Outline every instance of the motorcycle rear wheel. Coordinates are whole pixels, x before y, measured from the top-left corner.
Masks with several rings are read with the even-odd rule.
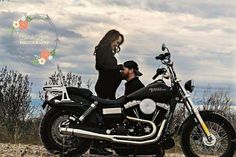
[[[40,128],[40,132],[41,140],[47,150],[52,153],[57,154],[62,154],[64,157],[67,153],[69,157],[70,156],[76,156],[84,154],[90,147],[92,140],[77,137],[73,136],[65,135],[60,134],[58,127],[64,122],[69,119],[68,118],[68,117],[74,115],[78,117],[81,115],[77,112],[73,110],[64,108],[57,108],[55,109],[53,108],[46,113],[41,121]]]
[[[193,118],[188,121],[188,122],[184,124],[181,134],[181,146],[184,153],[186,157],[199,157],[204,156],[219,157],[233,157],[234,153],[234,145],[232,141],[235,137],[235,133],[234,130],[231,125],[226,119],[221,116],[217,114],[214,114],[210,113],[212,114],[206,114],[202,115],[203,119],[210,131],[215,137],[216,138],[216,142],[212,145],[213,144],[207,142],[205,135],[202,130],[199,123],[196,122]]]

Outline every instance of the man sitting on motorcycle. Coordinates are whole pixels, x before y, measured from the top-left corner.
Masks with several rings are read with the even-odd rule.
[[[144,75],[139,71],[138,65],[135,61],[131,60],[130,61],[126,61],[123,65],[122,77],[127,81],[125,84],[125,95],[128,95],[132,93],[141,88],[145,87],[141,81],[139,80],[139,76],[140,76]],[[164,151],[162,148],[157,149],[157,155],[156,157],[163,157],[165,152]]]

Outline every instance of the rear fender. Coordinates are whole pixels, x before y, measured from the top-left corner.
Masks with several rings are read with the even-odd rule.
[[[92,102],[87,100],[87,99],[84,98],[77,95],[69,95],[70,99],[74,102],[64,102],[56,103],[55,100],[61,100],[62,98],[61,94],[60,96],[55,97],[50,100],[45,100],[42,106],[43,110],[44,108],[45,110],[46,106],[50,106],[51,108],[60,107],[74,107],[78,108],[78,107],[85,110],[86,109],[90,106]]]
[[[62,96],[58,96],[51,99],[52,100],[44,101],[44,102],[42,106],[44,110],[47,106],[50,106],[52,108],[57,108],[61,110],[66,109],[64,108],[75,110],[73,111],[77,111],[82,114],[89,108],[92,103],[92,102],[82,97],[75,95],[69,95],[71,100],[75,101],[71,103],[55,103],[55,100],[61,100]],[[85,120],[88,119],[92,126],[97,126],[99,124],[98,119],[99,114],[98,113],[96,108],[95,110],[90,113],[85,119]]]

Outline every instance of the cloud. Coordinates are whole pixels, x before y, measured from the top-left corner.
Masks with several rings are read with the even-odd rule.
[[[72,0],[61,2],[50,0],[49,1],[43,0],[39,1],[33,0],[29,3],[27,0],[19,1],[15,0],[10,2],[0,9],[0,66],[7,65],[11,68],[27,73],[35,84],[35,89],[40,89],[42,84],[47,80],[48,75],[52,73],[56,70],[56,66],[60,64],[64,72],[74,72],[80,74],[84,80],[91,79],[96,83],[97,75],[93,53],[94,48],[105,33],[109,30],[115,28],[125,35],[125,40],[120,53],[117,57],[119,64],[131,59],[139,62],[140,70],[145,74],[140,78],[146,84],[151,83],[151,79],[160,63],[154,59],[157,54],[161,53],[161,44],[165,42],[171,51],[175,67],[178,75],[185,80],[192,78],[199,81],[207,83],[220,82],[220,83],[227,82],[236,83],[235,61],[236,57],[235,16],[236,3],[233,1],[221,2],[217,1],[199,1],[195,0],[186,2],[187,1],[139,1],[129,0],[125,1],[111,0],[106,1],[84,0]],[[11,42],[9,38],[9,27],[13,21],[20,17],[25,13],[31,14],[38,13],[48,14],[58,30],[59,41],[55,57],[53,61],[43,66],[33,66],[27,60],[8,52]],[[33,31],[38,32],[51,32],[43,25],[35,25]],[[30,52],[29,54],[24,54],[26,58],[31,56]],[[16,44],[13,49],[17,48]]]
[[[108,4],[114,6],[124,7],[129,8],[135,8],[142,9],[150,11],[154,11],[167,12],[177,14],[179,13],[196,15],[205,18],[213,18],[230,17],[234,17],[236,16],[235,9],[235,2],[234,0],[230,0],[226,2],[210,0],[206,1],[193,0],[189,1],[182,0],[176,1],[167,1],[163,0],[157,1],[149,0],[137,2],[138,1],[132,0],[123,1],[117,0],[108,0],[99,1],[91,0],[90,2],[97,4],[95,5]]]

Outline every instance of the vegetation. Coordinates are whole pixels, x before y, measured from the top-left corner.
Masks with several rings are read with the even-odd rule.
[[[32,83],[29,82],[28,76],[12,70],[8,70],[5,66],[0,72],[0,142],[22,143],[39,144],[40,140],[38,133],[38,129],[43,112],[40,117],[36,117],[33,113],[36,109],[35,108],[31,106],[31,93]],[[230,109],[233,103],[229,93],[224,91],[218,91],[210,92],[207,89],[202,96],[202,101],[203,107],[200,109],[212,110],[226,117],[236,129],[235,123],[236,119],[236,112]],[[65,73],[67,74],[63,74],[62,79],[65,85],[68,86],[81,87],[82,81],[81,76],[70,73]],[[186,108],[183,106],[176,109],[176,117],[173,122],[174,126],[173,128],[182,122],[186,118],[187,114]],[[60,78],[58,72],[54,72],[54,73],[50,75],[48,80],[45,85],[60,85]],[[86,84],[86,88],[91,88],[92,82],[91,80],[88,80]],[[177,145],[174,150],[178,150],[181,148]],[[42,99],[43,99],[43,92],[39,92]],[[178,143],[178,138],[176,138],[176,143]],[[42,111],[41,109],[37,109]]]
[[[31,100],[31,95],[30,97],[32,83],[29,82],[29,79],[27,75],[24,76],[24,75],[16,71],[11,70],[7,70],[7,67],[4,67],[0,72],[0,80],[1,84],[0,89],[1,93],[0,100],[0,122],[1,126],[0,131],[0,137],[1,141],[7,141],[16,143],[17,142],[24,138],[31,127],[28,122],[28,121],[32,116],[33,109],[31,105],[30,106]]]

